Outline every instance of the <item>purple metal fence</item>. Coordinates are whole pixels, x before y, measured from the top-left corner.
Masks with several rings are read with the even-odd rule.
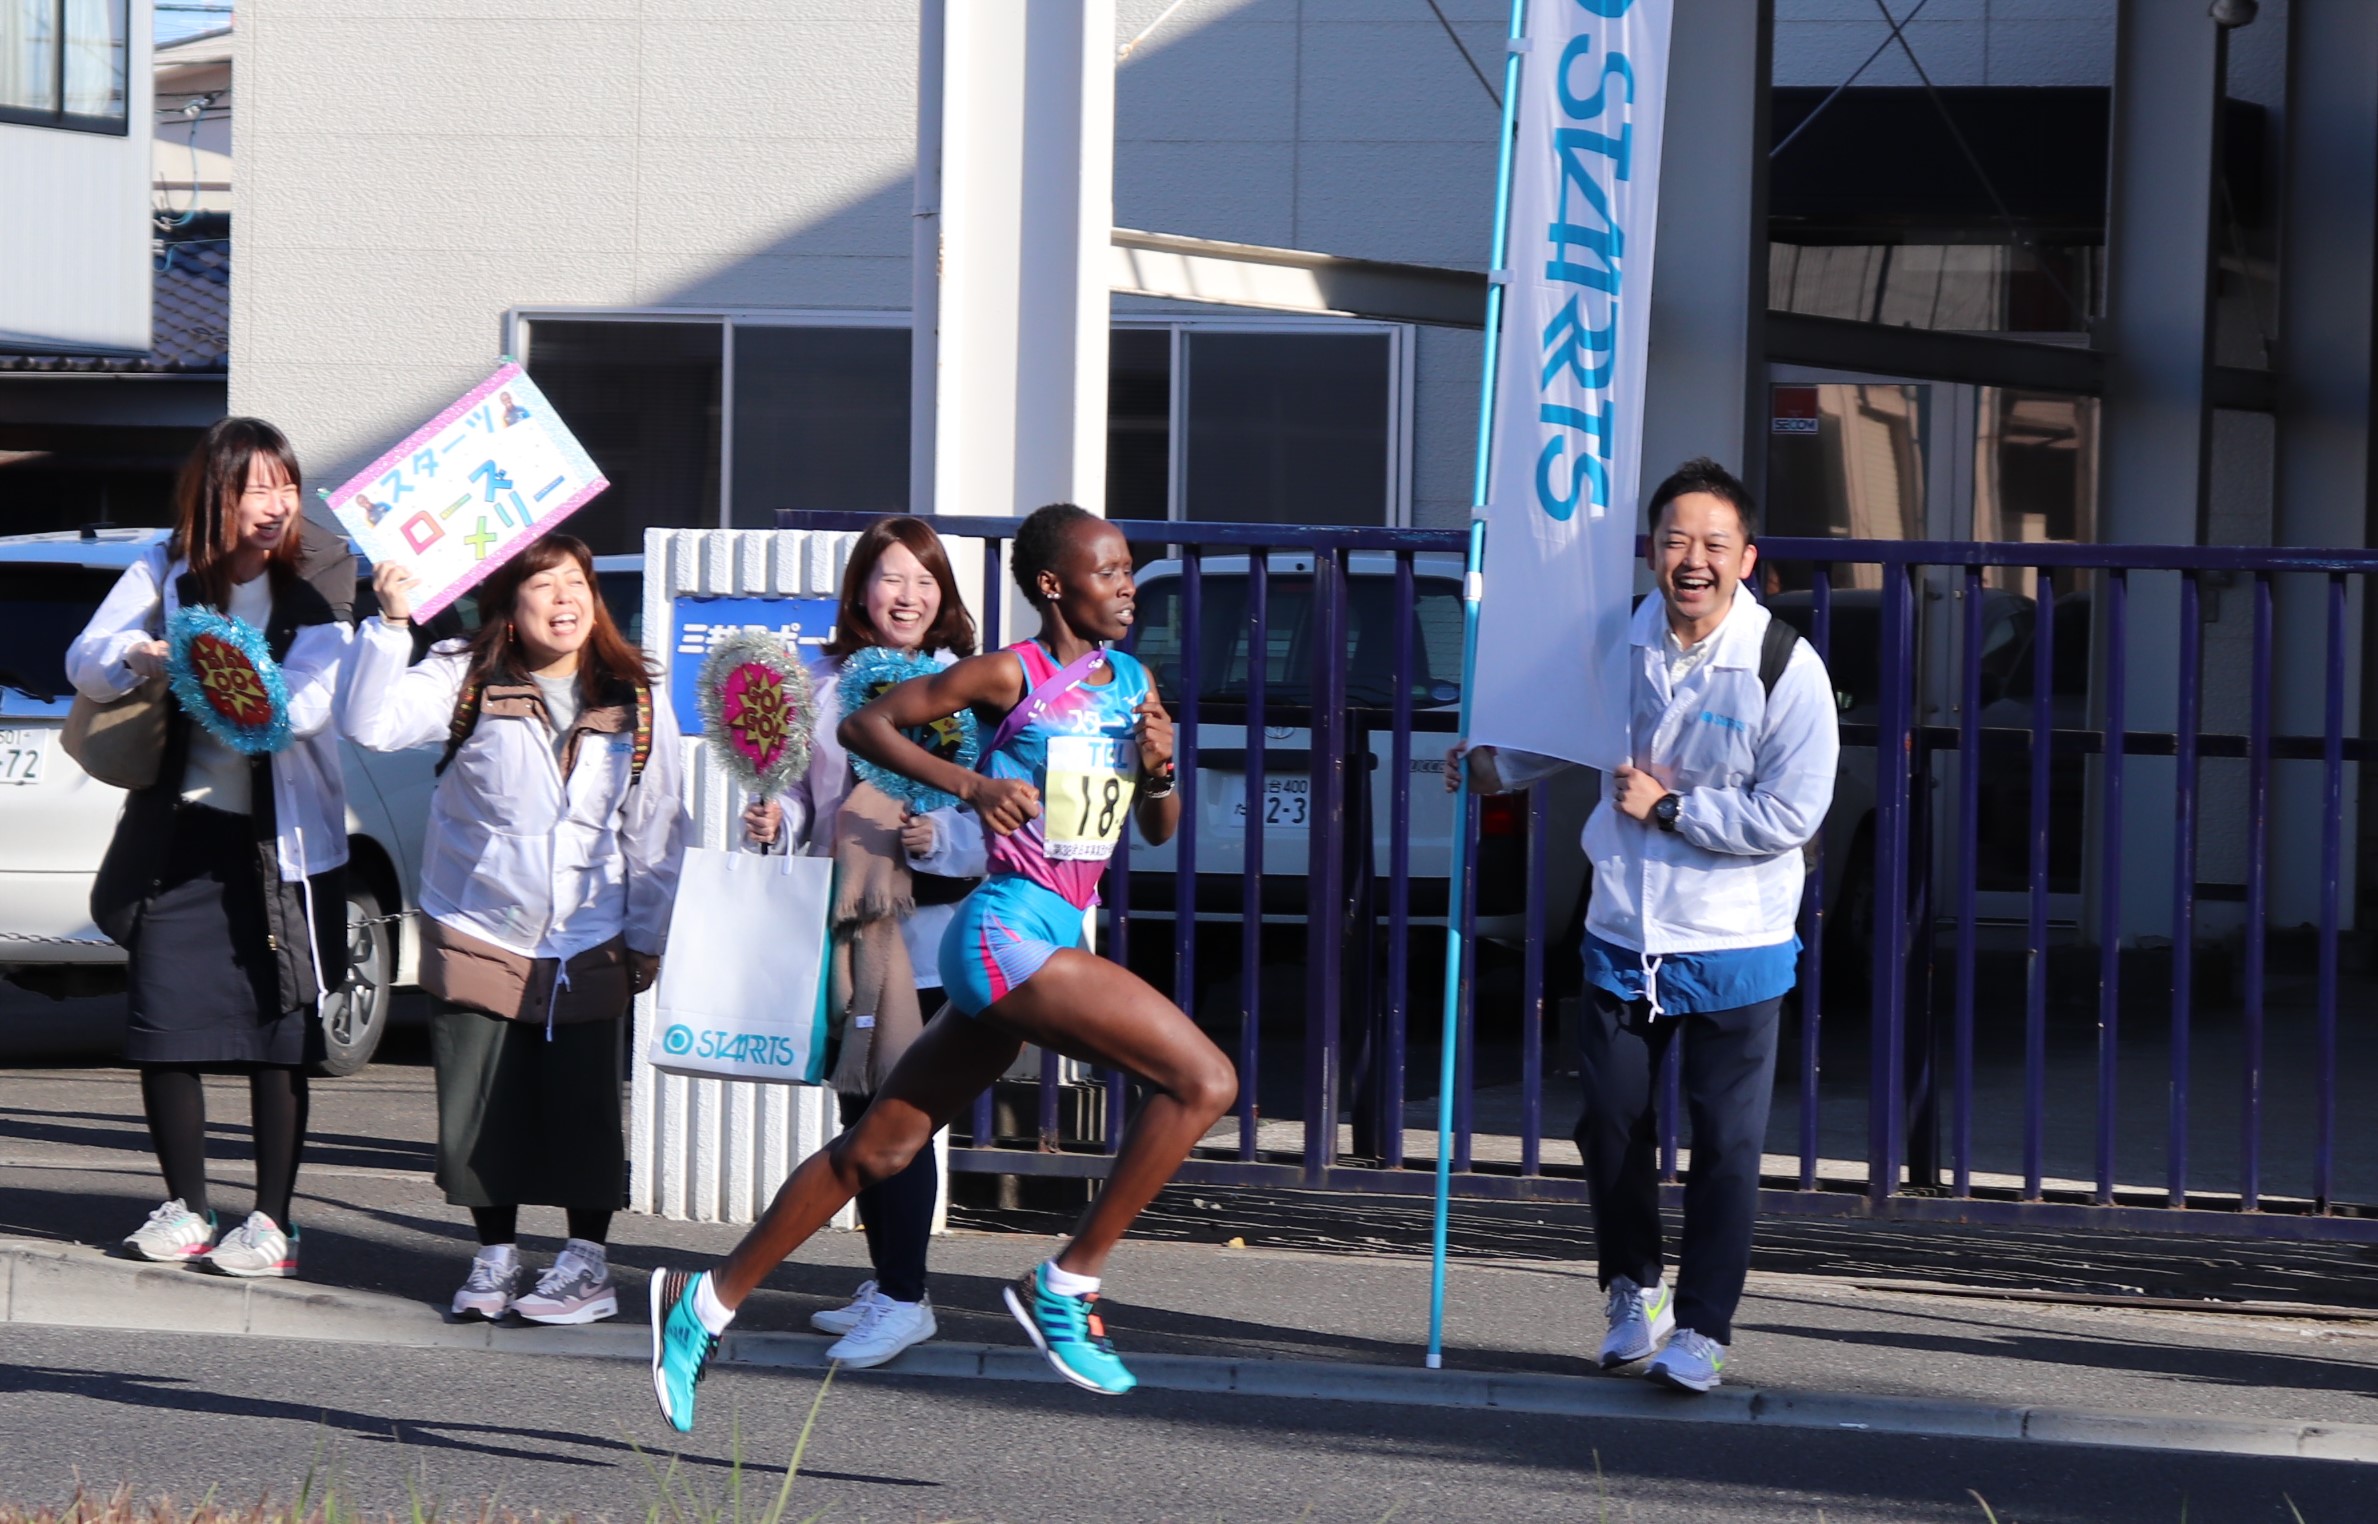
[[[1762,572],[1781,572],[1784,610],[1832,665],[1843,704],[1844,779],[1872,758],[1872,808],[1859,823],[1836,818],[1810,850],[1802,965],[1761,1206],[1770,1211],[1946,1221],[2010,1221],[2378,1241],[2378,1176],[2338,1192],[2339,958],[2347,770],[2363,746],[2346,736],[2348,579],[2378,573],[2378,551],[1774,539],[1761,541]],[[1120,856],[1108,879],[1103,952],[1159,975],[1238,1062],[1240,1103],[1179,1174],[1183,1182],[1428,1195],[1434,1144],[1408,1141],[1404,1108],[1436,1072],[1437,1012],[1424,966],[1440,954],[1443,899],[1414,874],[1414,765],[1443,752],[1454,718],[1440,691],[1421,708],[1421,557],[1462,552],[1460,531],[1118,522],[1146,554],[1171,560],[1179,663],[1163,694],[1179,722],[1184,818],[1165,884]],[[1565,851],[1542,788],[1515,805],[1472,806],[1467,913],[1477,916],[1481,872],[1522,885],[1523,929],[1487,1012],[1472,973],[1459,998],[1453,1192],[1461,1198],[1583,1200],[1584,1186],[1565,1136],[1546,1149],[1545,1119],[1574,1115],[1574,1087],[1554,1085],[1553,988],[1574,981],[1573,926],[1551,924],[1547,868]],[[2058,1027],[2058,952],[2081,946],[2069,925],[2121,926],[2123,901],[2151,887],[2123,881],[2127,758],[2173,759],[2168,1003],[2123,1000],[2140,955],[2111,935],[2082,957],[2093,1031]],[[1044,1055],[1031,1126],[999,1127],[991,1094],[976,1104],[953,1170],[1028,1176],[1099,1176],[1128,1116],[1129,1085],[1108,1073],[1076,1088],[1104,1099],[1067,1117],[1059,1060]],[[2274,1008],[2269,940],[2273,763],[2319,763],[2321,839],[2310,1007]],[[2200,1000],[2202,770],[2208,759],[2242,764],[2242,881],[2220,891],[2243,904],[2236,1010]],[[2288,577],[2322,588],[2324,729],[2316,736],[2274,736],[2274,638],[2274,582]],[[2250,637],[2242,730],[2206,729],[2204,589],[2245,583]],[[1205,746],[1212,768],[1244,779],[1243,863],[1234,876],[1203,870],[1197,852],[1228,825],[1199,819],[1218,797],[1199,786],[1202,731],[1243,726],[1242,747]],[[2168,639],[2178,682],[2173,730],[2130,730],[2129,653]],[[1294,836],[1262,823],[1268,781],[1303,777],[1309,798],[1303,883],[1277,869]],[[2163,1115],[2124,1131],[2123,1061],[2160,1042],[2168,1068]],[[986,647],[1000,642],[1000,550],[1016,521],[943,518],[942,535],[984,544]],[[1362,607],[1393,621],[1391,673],[1357,671],[1356,581],[1388,590]],[[2310,1060],[2285,1076],[2286,1117],[2266,1107],[2267,1043],[2309,1026]],[[2133,580],[2178,583],[2176,629],[2132,631]],[[2204,1179],[2205,1111],[2235,1099],[2234,1165]],[[1277,628],[1281,554],[1310,561],[1297,629]],[[1262,975],[1302,961],[1303,1009],[1280,1011]],[[873,515],[783,511],[780,528],[855,531]],[[2020,890],[1982,888],[1984,842],[2022,864]],[[2086,690],[2077,690],[2059,606],[2086,617]],[[2210,1011],[2237,1078],[2199,1067],[2199,1028]],[[1680,1150],[1672,1063],[1662,1124],[1662,1165],[1674,1182]],[[1229,628],[1207,622],[1216,578],[1241,582]],[[1985,962],[2022,961],[2003,1002],[1986,1004]],[[1994,668],[1992,607],[2028,645]],[[2309,1136],[2266,1152],[2266,1135],[2309,1105]],[[1285,638],[1308,662],[1294,682],[1269,657]],[[2123,1159],[2160,1149],[2162,1174],[2123,1176]],[[1864,1084],[1826,1090],[1825,1071],[1864,1064]],[[2003,1006],[2020,1000],[2020,1030],[2001,1043]],[[2095,863],[2057,849],[2081,830]],[[1954,724],[1928,723],[1924,703],[1956,711]],[[1833,1128],[1863,1104],[1863,1133]],[[2347,1139],[2378,1165],[2378,1140]],[[2154,1020],[2126,1040],[2124,1015]],[[1508,1130],[1481,1127],[1484,1101]],[[1481,1096],[1481,1062],[1501,1077]],[[1306,731],[1302,755],[1278,738]]]

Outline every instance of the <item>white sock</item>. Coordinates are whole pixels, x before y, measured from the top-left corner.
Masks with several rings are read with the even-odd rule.
[[[1097,1277],[1077,1275],[1066,1271],[1051,1260],[1043,1266],[1043,1282],[1049,1290],[1058,1294],[1078,1298],[1095,1294],[1100,1290],[1101,1280]]]
[[[703,1274],[696,1278],[691,1294],[694,1313],[706,1331],[714,1336],[722,1335],[734,1317],[734,1310],[725,1306],[715,1295],[711,1275]]]
[[[574,1253],[591,1267],[599,1270],[607,1267],[607,1249],[605,1245],[573,1237],[565,1240],[564,1253]]]
[[[518,1255],[516,1242],[481,1246],[476,1252],[475,1259],[507,1268],[517,1263]]]

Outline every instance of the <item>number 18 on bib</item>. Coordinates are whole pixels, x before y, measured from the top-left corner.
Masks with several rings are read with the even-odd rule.
[[[1137,757],[1130,741],[1099,736],[1057,736],[1048,742],[1046,775],[1047,791],[1044,825],[1046,855],[1053,860],[1100,861],[1112,856],[1134,800]]]

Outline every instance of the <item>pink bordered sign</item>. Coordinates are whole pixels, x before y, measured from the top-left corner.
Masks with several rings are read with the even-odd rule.
[[[508,363],[326,498],[336,517],[371,563],[394,562],[412,570],[418,580],[413,613],[423,619],[438,613],[528,544],[554,528],[607,487],[606,480],[544,395],[517,363]]]

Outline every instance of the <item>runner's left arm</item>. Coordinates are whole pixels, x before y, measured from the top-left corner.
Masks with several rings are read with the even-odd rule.
[[[1136,720],[1133,736],[1138,749],[1143,785],[1134,809],[1142,834],[1151,845],[1164,845],[1177,832],[1181,808],[1174,768],[1175,729],[1173,720],[1152,686],[1135,710]],[[1175,786],[1155,798],[1147,794],[1147,781],[1151,779],[1175,780]]]

